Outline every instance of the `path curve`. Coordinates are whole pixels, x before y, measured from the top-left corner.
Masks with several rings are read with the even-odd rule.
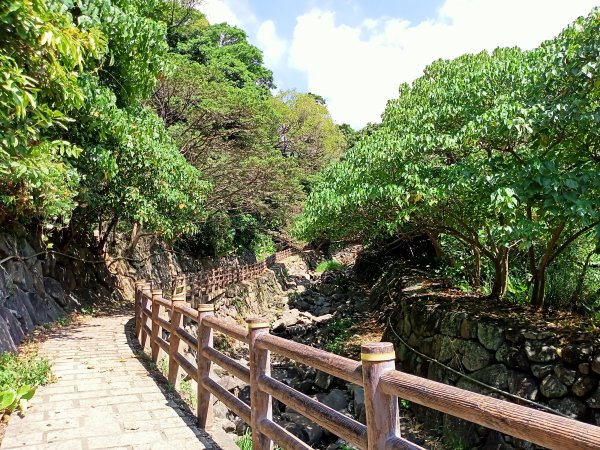
[[[195,426],[193,416],[161,389],[149,375],[148,371],[136,357],[136,347],[132,340],[131,315],[113,315],[111,316],[86,318],[81,324],[54,332],[41,346],[40,353],[51,361],[57,382],[39,388],[24,418],[13,415],[10,420],[1,446],[2,450],[22,449],[35,450],[82,450],[105,449],[151,450],[221,449],[228,450],[236,447],[221,429],[212,431],[210,436]]]

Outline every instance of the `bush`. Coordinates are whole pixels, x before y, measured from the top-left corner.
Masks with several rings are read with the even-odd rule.
[[[8,352],[0,354],[0,422],[4,415],[11,414],[15,409],[22,413],[26,410],[28,400],[32,398],[38,386],[49,382],[51,377],[50,364],[46,359],[33,356],[18,356]]]
[[[24,386],[37,386],[46,384],[51,381],[51,366],[47,359],[35,356],[20,356],[5,352],[0,355],[0,391],[11,389],[17,390]]]
[[[338,262],[333,260],[326,260],[328,261],[323,261],[318,264],[315,270],[317,273],[321,273],[330,270],[340,270],[344,268],[344,264]]]

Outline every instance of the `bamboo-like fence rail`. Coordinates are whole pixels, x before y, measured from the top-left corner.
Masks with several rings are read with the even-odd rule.
[[[362,345],[360,362],[269,334],[269,322],[262,318],[247,318],[245,327],[214,317],[214,304],[202,303],[193,309],[186,300],[186,280],[179,279],[170,300],[163,298],[162,290],[153,288],[151,283],[140,281],[136,283],[135,323],[137,336],[143,348],[149,347],[153,362],[159,361],[162,355],[168,355],[169,362],[167,379],[176,386],[181,369],[197,382],[197,416],[199,425],[205,429],[213,423],[212,395],[252,427],[253,450],[272,450],[274,442],[285,449],[311,449],[308,445],[274,422],[272,415],[272,398],[277,399],[360,450],[422,449],[400,435],[398,399],[401,398],[551,449],[562,450],[600,449],[600,427],[587,424],[425,379],[395,370],[395,356],[393,344],[384,342]],[[280,382],[271,376],[271,352],[285,357],[362,387],[365,394],[366,424],[360,423]],[[211,364],[216,364],[250,385],[251,407],[226,390],[210,377]],[[213,347],[213,338],[215,331],[249,345],[249,368],[243,365]],[[225,287],[230,274],[217,272],[216,276],[209,278],[215,286]],[[198,326],[197,339],[184,329],[184,317]],[[268,266],[260,264],[242,273],[244,277],[260,273],[257,268]],[[185,355],[185,348],[196,350],[195,362],[188,360]],[[169,333],[169,341],[163,338],[163,330]]]

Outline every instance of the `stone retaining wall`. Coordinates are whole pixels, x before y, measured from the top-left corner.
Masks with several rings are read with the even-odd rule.
[[[408,346],[474,379],[501,390],[545,405],[573,418],[600,426],[600,336],[572,334],[567,330],[538,329],[527,324],[527,317],[490,317],[485,314],[476,314],[451,302],[406,296],[396,301],[396,307],[390,319],[384,338],[395,343],[400,370],[462,388],[500,398],[505,398],[433,362],[411,350]],[[466,448],[534,448],[529,444],[416,405],[411,408],[425,422],[426,428],[443,433],[445,442],[453,442]]]

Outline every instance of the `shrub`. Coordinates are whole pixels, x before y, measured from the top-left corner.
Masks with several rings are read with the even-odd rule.
[[[338,262],[333,260],[326,260],[328,261],[323,261],[318,264],[315,270],[317,273],[321,273],[330,270],[340,270],[344,268],[344,264]]]

